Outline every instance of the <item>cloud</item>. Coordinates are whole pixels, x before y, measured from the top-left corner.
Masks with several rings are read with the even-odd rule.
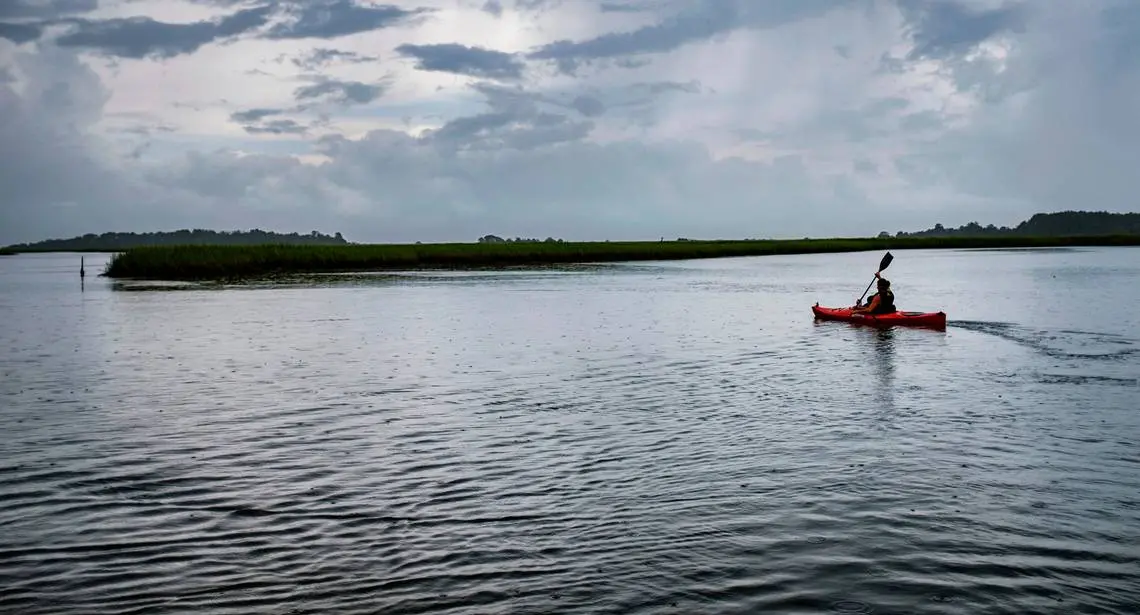
[[[961,0],[899,0],[903,14],[910,23],[910,30],[915,46],[910,52],[908,58],[915,59],[934,57],[938,58],[966,54],[978,44],[1004,32],[1016,32],[1024,29],[1028,15],[1028,5],[1021,3],[1011,3],[989,9],[970,6]]]
[[[708,39],[717,34],[725,32],[741,25],[741,15],[734,2],[702,3],[699,10],[687,11],[650,26],[646,26],[630,32],[610,33],[582,41],[561,40],[549,43],[530,53],[529,58],[539,60],[554,60],[565,64],[577,61],[609,58],[648,53],[659,53],[675,50],[687,44]]]
[[[243,126],[244,130],[251,134],[278,134],[276,135],[289,134],[300,135],[308,132],[308,128],[291,119],[276,119],[254,123],[250,123]]]
[[[658,94],[668,92],[679,92],[694,93],[699,92],[700,88],[699,82],[695,80],[691,80],[687,82],[665,81],[661,81],[649,83],[635,83],[633,87],[645,90],[652,94]]]
[[[420,70],[452,73],[484,78],[513,80],[521,78],[525,65],[512,54],[493,50],[456,44],[439,44],[425,45],[403,44],[396,48],[397,53],[417,59],[415,66]]]
[[[273,203],[274,211],[304,228],[352,227],[349,237],[376,241],[439,240],[471,240],[488,232],[573,238],[609,238],[705,235],[767,234],[782,219],[794,219],[819,208],[819,201],[798,187],[799,198],[785,192],[789,208],[764,210],[764,193],[754,192],[744,198],[709,202],[704,209],[690,206],[711,184],[805,186],[802,163],[792,158],[765,165],[716,162],[697,144],[673,144],[660,148],[632,142],[599,145],[577,140],[534,147],[523,138],[496,150],[473,149],[457,154],[442,138],[414,138],[400,132],[379,130],[357,140],[334,138],[324,141],[323,151],[330,161],[319,167],[308,167],[282,158],[265,156],[193,155],[156,179],[170,195],[191,199],[207,211],[215,209],[214,203],[229,203],[231,220],[255,220],[262,203]],[[753,219],[727,234],[720,217]],[[332,204],[314,216],[314,201]],[[789,228],[802,232],[813,225],[800,223]]]
[[[503,7],[500,0],[486,0],[482,6],[481,10],[495,17],[501,17],[503,13]]]
[[[351,64],[379,62],[379,57],[359,54],[359,53],[328,48],[318,48],[291,59],[294,65],[308,72],[314,72],[336,63],[347,63]]]
[[[0,22],[0,38],[7,39],[17,44],[20,44],[36,40],[40,37],[42,30],[41,26],[18,23],[10,23]]]
[[[589,122],[572,121],[565,115],[546,113],[536,113],[515,114],[507,112],[492,112],[452,120],[439,129],[428,133],[432,143],[442,143],[450,149],[458,151],[485,150],[533,150],[556,144],[583,140],[594,126]]]
[[[120,204],[128,203],[129,185],[121,179],[120,171],[102,156],[104,143],[89,134],[98,121],[109,96],[96,74],[72,55],[62,51],[49,49],[34,53],[15,53],[11,57],[15,81],[0,83],[0,141],[6,145],[0,149],[0,192],[5,196],[0,203],[0,232],[3,241],[32,236],[43,238],[71,233],[80,234],[100,226],[107,215],[123,219],[135,213]]]
[[[78,19],[71,22],[74,30],[58,38],[55,42],[62,47],[80,47],[97,51],[107,55],[137,59],[148,58],[167,58],[195,52],[204,45],[236,36],[266,24],[273,9],[269,6],[261,6],[239,11],[219,19],[186,23],[168,23],[145,17],[136,17],[95,20]]]
[[[594,127],[593,122],[573,120],[566,114],[542,109],[542,104],[551,102],[542,95],[526,91],[520,87],[510,88],[486,82],[472,84],[471,89],[485,97],[486,111],[455,118],[438,128],[426,131],[417,142],[428,144],[442,151],[457,152],[504,150],[528,151],[550,146],[584,140]],[[551,105],[567,109],[575,108],[572,103]]]
[[[563,0],[514,0],[514,10],[521,12],[539,12],[552,10],[558,8],[563,5]]]
[[[590,96],[582,95],[574,98],[570,105],[582,115],[588,117],[593,117],[602,115],[606,109],[606,105],[598,99]]]
[[[1134,100],[1140,100],[1140,66],[1134,61],[1121,64],[1121,50],[1140,45],[1140,7],[1126,1],[1100,4],[1096,10],[1065,4],[1026,14],[1017,54],[1009,54],[990,78],[1005,86],[1006,95],[989,97],[973,115],[973,121],[961,125],[904,158],[918,176],[945,183],[963,194],[993,196],[1030,203],[1037,210],[1084,208],[1116,210],[1132,210],[1135,170],[1140,163],[1140,125],[1135,121]]]
[[[514,113],[537,113],[542,105],[560,110],[572,110],[585,117],[592,118],[601,116],[614,109],[642,108],[654,105],[666,94],[677,93],[694,93],[700,90],[697,81],[685,83],[666,81],[653,82],[635,83],[619,88],[612,88],[608,91],[589,94],[580,94],[572,92],[539,92],[526,90],[521,85],[507,86],[490,82],[478,82],[471,84],[470,89],[485,97],[488,106],[499,111],[510,111]]]
[[[310,127],[290,118],[281,118],[273,117],[288,112],[284,109],[266,108],[255,108],[236,112],[230,114],[230,120],[242,126],[246,133],[254,135],[265,134],[283,135],[287,134],[296,135],[302,135],[309,132]]]
[[[86,13],[96,10],[98,6],[98,0],[4,0],[0,5],[0,19],[18,19],[25,18],[46,19],[50,20],[68,14]]]
[[[240,122],[252,122],[259,121],[270,116],[282,113],[283,109],[269,109],[261,108],[259,109],[251,109],[239,112],[232,113],[230,117],[233,121]]]
[[[285,3],[288,19],[270,29],[266,36],[272,39],[294,39],[315,38],[332,39],[390,27],[408,22],[412,19],[430,13],[429,9],[407,9],[392,5],[378,5],[362,4],[352,0],[295,0]]]
[[[601,2],[599,5],[599,10],[604,13],[634,13],[651,12],[661,10],[660,2],[632,1],[621,2],[613,1],[611,2]]]
[[[1132,209],[1140,136],[1133,103],[1140,97],[1140,5],[1129,1],[1035,3],[971,0],[920,3],[910,0],[773,2],[681,0],[623,3],[624,11],[601,2],[503,1],[489,12],[484,1],[399,3],[403,19],[384,6],[342,2],[278,3],[262,24],[221,31],[218,24],[260,4],[222,0],[175,3],[142,0],[75,19],[28,11],[4,21],[72,35],[103,23],[98,45],[73,47],[44,38],[34,45],[0,44],[0,244],[108,230],[202,227],[342,231],[355,241],[472,240],[488,233],[573,239],[853,235],[968,223],[1014,224],[1036,212],[1070,208]],[[105,33],[123,23],[143,24],[126,43]],[[108,63],[85,52],[109,50],[138,62]],[[356,9],[369,9],[362,21],[343,22]]]
[[[377,99],[384,93],[385,87],[382,83],[369,84],[357,81],[343,81],[325,77],[317,77],[314,84],[299,87],[294,90],[294,97],[300,102],[313,101],[321,101],[337,103],[342,105],[359,104],[367,104]]]
[[[684,9],[656,23],[627,32],[609,33],[582,41],[558,40],[542,46],[529,54],[530,59],[555,61],[565,70],[572,70],[579,62],[623,57],[641,54],[656,54],[674,51],[687,45],[700,42],[744,27],[773,27],[822,13],[847,3],[840,0],[800,0],[794,3],[765,3],[752,0],[698,0],[692,7]],[[614,12],[617,5],[608,5],[609,12]]]

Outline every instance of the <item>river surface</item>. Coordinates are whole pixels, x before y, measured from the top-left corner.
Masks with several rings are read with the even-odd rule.
[[[810,305],[850,305],[870,282],[881,254],[875,252],[645,263],[539,271],[332,278],[294,285],[197,290],[147,290],[96,277],[107,255],[88,255],[82,285],[73,253],[0,258],[0,613],[53,615],[130,613],[293,614],[743,614],[747,613],[1130,614],[1140,613],[1140,248],[897,252],[887,272],[902,310],[946,310],[947,330],[873,329],[813,321]]]

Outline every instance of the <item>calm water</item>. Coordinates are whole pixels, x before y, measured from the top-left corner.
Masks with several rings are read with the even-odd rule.
[[[81,289],[77,254],[0,258],[0,613],[123,613],[633,613],[1137,613],[1140,601],[1140,249],[897,253],[888,273],[902,309],[948,311],[948,330],[874,330],[812,320],[810,304],[850,305],[870,281],[881,253],[649,263],[567,271],[367,278],[302,286],[211,290],[125,290],[92,275],[107,257],[87,255],[88,278]]]

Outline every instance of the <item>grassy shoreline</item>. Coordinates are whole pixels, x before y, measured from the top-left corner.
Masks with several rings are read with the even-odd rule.
[[[1074,237],[916,237],[765,240],[528,243],[378,244],[355,244],[344,246],[260,245],[244,246],[161,246],[133,248],[114,255],[102,274],[110,278],[182,281],[233,280],[295,274],[379,271],[417,269],[466,269],[640,261],[886,250],[1103,246],[1140,246],[1140,234]]]

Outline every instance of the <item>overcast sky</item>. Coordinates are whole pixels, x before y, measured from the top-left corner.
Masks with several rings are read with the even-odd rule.
[[[421,0],[383,4],[350,0],[0,0],[0,244],[98,232],[195,228],[341,232],[351,241],[469,241],[486,234],[577,239],[735,238],[861,235],[968,223],[1014,224],[1040,210],[1137,210],[1140,175],[1140,1],[1124,0]]]

